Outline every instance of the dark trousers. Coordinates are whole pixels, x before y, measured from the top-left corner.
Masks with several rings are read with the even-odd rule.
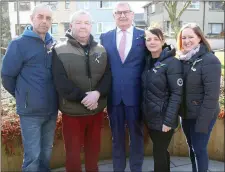
[[[216,121],[216,119],[212,120],[210,125],[208,134],[203,133],[195,132],[195,129],[196,119],[183,119],[182,122],[182,126],[184,133],[186,137],[187,143],[189,147],[189,154],[192,164],[192,171],[195,172],[207,172],[208,168],[208,158],[207,147],[210,136],[210,134],[214,125]]]
[[[116,106],[108,106],[108,110],[112,134],[113,144],[113,170],[117,172],[122,172],[125,170],[126,166],[126,160],[125,139],[125,123],[127,123],[129,131],[130,141],[130,151],[129,149],[130,157],[129,161],[130,163],[130,170],[133,172],[140,172],[142,171],[142,167],[144,155],[143,129],[143,125],[141,116],[140,111],[140,107],[136,106],[125,106],[122,102],[120,105]]]
[[[85,160],[85,166],[86,172],[97,172],[98,170],[98,164],[97,166],[100,150],[100,144],[101,128],[103,113],[97,113],[99,114],[89,116],[85,116],[75,117],[64,114],[62,116],[63,134],[66,153],[66,171],[69,172],[80,172],[82,171],[81,166],[81,161],[80,157],[81,149],[82,145],[84,145]]]
[[[154,172],[170,172],[170,155],[168,151],[169,150],[167,150],[173,135],[174,131],[175,130],[171,130],[167,132],[164,132],[156,130],[149,129],[149,135],[153,143],[153,149],[154,167]]]

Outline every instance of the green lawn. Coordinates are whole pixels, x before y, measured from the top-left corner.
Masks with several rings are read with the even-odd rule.
[[[215,53],[215,54],[219,59],[221,62],[222,68],[222,72],[224,75],[224,52],[222,51],[218,52]]]

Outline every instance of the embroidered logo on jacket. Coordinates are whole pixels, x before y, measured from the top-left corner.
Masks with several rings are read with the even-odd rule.
[[[103,53],[94,53],[95,61],[98,63],[100,63],[100,58],[102,54]]]
[[[159,63],[161,62],[157,62],[153,65],[156,67],[153,68],[153,72],[155,72],[156,74],[157,70],[158,69],[166,65],[167,64]]]
[[[178,78],[177,81],[177,85],[179,86],[183,86],[183,79],[182,78]]]

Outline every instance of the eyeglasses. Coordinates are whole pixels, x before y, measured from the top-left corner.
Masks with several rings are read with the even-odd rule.
[[[131,11],[129,10],[125,10],[127,11],[116,11],[115,14],[119,16],[123,15],[121,14],[123,13],[126,17],[129,13],[130,14]]]

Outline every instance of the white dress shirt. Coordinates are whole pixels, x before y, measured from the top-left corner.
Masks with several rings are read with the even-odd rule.
[[[124,60],[125,60],[132,46],[133,36],[133,29],[134,27],[132,26],[126,30],[126,41],[125,52],[125,56]],[[120,41],[122,37],[123,33],[121,29],[117,27],[116,36],[116,40],[117,48],[119,51],[119,47]]]

